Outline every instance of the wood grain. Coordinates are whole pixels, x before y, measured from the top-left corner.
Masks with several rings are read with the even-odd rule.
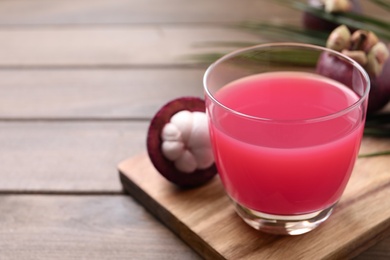
[[[72,24],[77,25],[100,24],[108,25],[113,24],[148,24],[153,23],[157,24],[168,23],[182,24],[185,23],[229,23],[246,21],[250,20],[285,21],[298,23],[300,18],[299,13],[288,8],[283,7],[272,1],[262,0],[243,0],[239,1],[231,0],[201,0],[189,2],[177,0],[164,0],[164,5],[158,0],[113,0],[109,1],[103,0],[85,0],[81,1],[73,0],[58,0],[54,2],[50,0],[36,0],[32,1],[20,0],[2,0],[0,3],[0,9],[3,13],[0,17],[0,25],[15,25],[20,26],[33,25],[37,26],[48,25],[67,25]],[[360,1],[366,13],[376,14],[384,19],[388,18],[386,12],[367,1]]]
[[[1,85],[0,90],[0,119],[54,118],[58,119],[65,118],[131,118],[135,119],[146,118],[151,118],[161,106],[170,100],[182,96],[203,96],[202,78],[204,73],[204,68],[192,69],[155,69],[81,70],[69,69],[48,71],[44,70],[0,70]]]
[[[103,0],[86,0],[82,1],[72,0],[67,1],[63,0],[56,1],[44,0],[27,1],[23,0],[4,0],[0,2],[0,10],[4,13],[0,17],[0,24],[5,25],[43,25],[47,24],[51,25],[72,24],[108,24],[129,23],[134,24],[157,23],[224,23],[239,22],[250,19],[250,20],[259,19],[277,20],[281,17],[286,18],[286,14],[290,14],[291,10],[265,0],[243,0],[239,1],[231,0],[217,0],[209,1],[205,0],[191,1],[191,2],[176,0],[164,0],[164,5],[158,0],[113,0],[109,1]],[[267,3],[267,8],[263,8],[266,1]]]
[[[295,24],[299,24],[300,14],[289,9],[264,0],[260,1],[248,0],[244,2],[216,0],[212,1],[196,1],[190,4],[176,0],[170,0],[161,7],[157,0],[147,1],[138,0],[134,1],[116,0],[111,4],[104,0],[94,1],[56,1],[55,5],[50,0],[24,1],[0,1],[0,23],[14,26],[1,26],[0,31],[0,49],[5,51],[0,52],[0,67],[6,68],[35,67],[100,67],[104,66],[119,67],[123,66],[174,65],[193,64],[193,61],[182,58],[188,55],[216,51],[224,51],[219,48],[199,48],[194,46],[215,41],[240,41],[257,43],[265,39],[238,29],[227,28],[226,25],[243,20],[273,20],[290,24],[295,20]],[[366,11],[373,14],[381,15],[381,10],[364,3]],[[71,24],[84,24],[82,23],[103,24],[99,26],[72,26]],[[52,26],[42,26],[44,24],[64,24],[60,27]],[[41,26],[22,26],[23,24],[36,24]],[[208,19],[219,22],[207,24]],[[112,23],[116,26],[108,26]]]
[[[343,259],[357,255],[390,234],[390,161],[388,156],[358,159],[352,177],[342,198],[331,217],[317,229],[303,236],[291,237],[280,237],[268,235],[255,231],[248,226],[235,214],[232,206],[225,194],[218,178],[208,184],[197,189],[183,191],[176,188],[157,173],[146,154],[142,154],[133,158],[126,160],[119,165],[122,182],[128,192],[204,257],[208,259],[314,259]],[[364,151],[380,145],[390,150],[390,141],[369,139],[364,139],[362,146]],[[289,250],[279,250],[283,248]]]
[[[1,164],[0,179],[0,193],[29,193],[33,192],[44,193],[122,193],[122,187],[117,176],[116,164],[129,156],[137,154],[145,149],[146,131],[148,124],[143,122],[43,122],[0,122],[0,160]]]
[[[386,235],[388,236],[381,241],[356,257],[355,256],[354,260],[372,260],[374,259],[379,260],[383,260],[390,259],[389,245],[390,243],[390,235]]]
[[[162,225],[155,221],[154,218],[128,196],[51,196],[1,195],[0,200],[0,245],[1,259],[6,260],[35,259],[140,259],[199,259],[199,256]]]
[[[182,26],[163,25],[159,26],[150,25],[136,26],[118,25],[114,27],[69,27],[53,28],[49,27],[31,28],[16,28],[12,29],[0,28],[0,49],[9,51],[0,52],[0,67],[9,68],[38,67],[90,67],[95,68],[106,67],[119,68],[123,67],[159,65],[174,66],[189,64],[194,64],[194,59],[189,59],[189,55],[228,50],[232,48],[202,47],[198,45],[218,41],[243,41],[258,42],[260,38],[254,34],[241,30],[220,26],[206,26],[202,25]]]

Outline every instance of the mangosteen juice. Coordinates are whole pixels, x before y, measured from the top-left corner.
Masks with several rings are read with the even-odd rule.
[[[228,194],[233,200],[246,208],[268,214],[279,215],[293,215],[306,214],[330,207],[338,201],[349,179],[359,148],[363,130],[362,109],[345,110],[360,99],[353,91],[340,83],[322,76],[303,72],[269,72],[239,79],[228,84],[217,91],[213,97],[226,107],[236,112],[231,114],[223,108],[213,107],[210,127],[216,162],[223,183]],[[337,111],[347,110],[340,116],[333,116]],[[329,117],[328,120],[315,120],[322,117]],[[255,118],[265,119],[260,124]],[[254,119],[243,118],[242,114]]]
[[[352,59],[336,51],[318,46],[299,43],[269,43],[241,49],[226,55],[212,64],[205,73],[204,82],[208,123],[215,162],[223,185],[234,206],[237,213],[246,223],[255,229],[269,233],[283,235],[299,235],[309,232],[317,227],[329,217],[340,198],[350,178],[359,149],[365,123],[370,85],[369,77],[364,68]],[[318,72],[318,65],[323,55],[332,55],[350,67],[350,84],[346,84],[335,78]]]

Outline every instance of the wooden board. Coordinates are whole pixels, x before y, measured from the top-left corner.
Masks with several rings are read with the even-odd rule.
[[[307,234],[299,236],[275,236],[262,233],[251,228],[242,221],[234,211],[233,207],[225,194],[218,177],[202,187],[190,190],[182,190],[177,188],[162,177],[155,170],[146,154],[142,154],[119,163],[119,168],[121,180],[126,190],[174,232],[207,259],[336,259],[354,256],[380,240],[390,233],[390,157],[386,156],[358,159],[352,177],[342,198],[330,218],[317,229]],[[390,149],[390,141],[371,138],[364,138],[361,149],[362,153],[374,151],[378,149]]]

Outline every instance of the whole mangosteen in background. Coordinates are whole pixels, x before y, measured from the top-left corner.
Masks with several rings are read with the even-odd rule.
[[[341,25],[331,32],[327,41],[327,47],[342,53],[358,62],[367,72],[370,78],[371,86],[369,95],[368,108],[367,112],[370,114],[380,110],[390,101],[390,68],[389,47],[379,40],[375,34],[369,31],[361,30],[356,30],[352,35],[350,31],[345,25]],[[317,72],[322,75],[332,78],[348,86],[352,86],[352,67],[342,60],[328,53],[323,53],[317,64]]]
[[[359,0],[308,0],[308,4],[309,6],[328,13],[334,14],[351,12],[356,13],[362,13],[362,9]],[[333,30],[341,24],[339,24],[323,19],[306,11],[303,14],[302,21],[304,28],[317,31],[329,31],[329,32]],[[350,28],[352,30],[356,29]]]

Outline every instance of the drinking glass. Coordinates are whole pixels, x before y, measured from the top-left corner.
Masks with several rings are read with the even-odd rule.
[[[238,214],[243,220],[255,229],[274,234],[298,235],[311,231],[328,218],[347,185],[357,157],[363,132],[370,85],[368,75],[358,63],[338,52],[319,46],[297,43],[271,43],[246,48],[229,53],[212,64],[207,70],[204,76],[204,84],[206,107],[210,134],[215,160],[222,183]]]

